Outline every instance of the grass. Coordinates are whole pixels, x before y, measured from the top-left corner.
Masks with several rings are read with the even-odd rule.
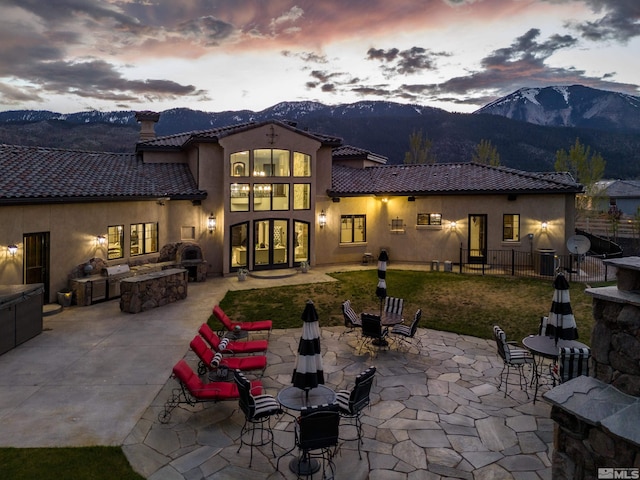
[[[10,448],[0,448],[0,478],[15,480],[61,480],[65,479],[82,480],[144,480],[142,476],[133,471],[120,447],[84,447],[80,448],[28,448],[24,449]]]
[[[422,327],[465,334],[483,338],[492,338],[492,326],[497,323],[506,331],[510,340],[519,340],[537,331],[540,317],[548,314],[553,295],[552,281],[524,278],[461,275],[449,273],[387,270],[388,295],[405,298],[405,313],[411,316],[417,307],[423,310]],[[351,299],[356,311],[378,311],[380,302],[375,296],[377,270],[364,271],[331,274],[338,281],[324,283],[228,292],[221,302],[221,306],[233,320],[254,320],[268,318],[273,320],[275,328],[301,328],[301,315],[307,299],[312,299],[318,311],[321,326],[343,326],[341,307],[342,300]],[[36,448],[30,449],[0,448],[0,478],[16,480],[56,480],[63,479],[86,480],[139,480],[143,478],[132,469],[120,447],[85,447],[81,448]],[[570,287],[571,304],[578,326],[580,341],[589,345],[593,321],[591,310],[592,298],[584,293],[585,284],[572,283]],[[208,321],[216,330],[220,328],[219,322],[212,317]]]
[[[529,334],[536,333],[541,316],[548,315],[554,291],[552,281],[528,278],[464,275],[439,272],[424,272],[388,269],[387,274],[388,295],[405,298],[405,316],[412,315],[416,308],[423,308],[423,318],[420,326],[438,330],[454,332],[484,338],[492,338],[492,326],[498,324],[506,331],[510,340],[520,340]],[[268,318],[274,321],[274,328],[301,328],[301,315],[307,298],[313,300],[319,315],[321,327],[343,325],[341,310],[342,300],[351,299],[355,312],[380,310],[379,301],[375,295],[377,280],[377,270],[362,271],[331,274],[338,281],[323,283],[228,292],[220,305],[234,321],[248,321]],[[593,323],[592,298],[584,293],[585,284],[571,283],[570,288],[571,303],[578,327],[580,341],[589,345]],[[212,316],[208,321],[217,331],[222,325]]]

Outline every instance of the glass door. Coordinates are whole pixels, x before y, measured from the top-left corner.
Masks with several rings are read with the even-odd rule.
[[[25,284],[44,283],[44,294],[45,302],[48,303],[49,293],[49,269],[50,245],[48,232],[27,234],[23,236],[24,246],[24,274]]]
[[[468,262],[471,264],[486,264],[487,246],[487,214],[472,214],[468,216],[469,222],[469,234],[468,245],[469,255]]]
[[[288,220],[267,219],[254,222],[254,269],[281,268],[288,267]]]

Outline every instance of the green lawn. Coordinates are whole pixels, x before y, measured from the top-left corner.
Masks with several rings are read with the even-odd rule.
[[[540,317],[549,313],[553,295],[552,279],[544,280],[530,278],[464,275],[439,272],[424,272],[388,269],[387,274],[388,295],[405,298],[405,316],[411,316],[416,308],[423,308],[421,327],[466,334],[483,338],[492,338],[492,326],[498,323],[512,340],[520,340],[529,334],[536,333]],[[342,325],[341,302],[350,299],[356,312],[379,310],[379,301],[375,295],[377,280],[377,270],[362,271],[331,274],[338,282],[228,292],[220,305],[233,320],[273,319],[274,328],[294,328],[302,326],[300,317],[307,299],[313,300],[319,314],[321,326]],[[571,303],[578,326],[580,341],[589,345],[593,319],[591,312],[592,298],[584,293],[585,284],[571,283],[570,288]],[[209,321],[216,330],[222,326],[212,316]]]
[[[553,295],[552,280],[504,277],[462,275],[450,273],[395,270],[387,270],[388,295],[405,298],[405,316],[411,316],[417,307],[423,310],[421,326],[433,329],[460,333],[485,338],[491,338],[493,325],[498,324],[506,331],[509,339],[517,341],[536,331],[541,316],[548,314]],[[341,301],[351,299],[356,311],[376,311],[380,306],[375,294],[377,279],[376,270],[332,274],[339,281],[316,284],[228,292],[220,305],[233,320],[273,319],[274,328],[301,328],[301,315],[307,298],[313,300],[319,313],[321,326],[342,325]],[[139,480],[143,478],[132,470],[120,447],[88,447],[84,448],[44,448],[26,449],[0,448],[0,479],[23,480]],[[584,293],[585,284],[573,283],[570,290],[571,302],[578,326],[581,341],[589,345],[593,319],[591,312],[592,298]],[[217,330],[221,325],[212,317],[208,321]]]

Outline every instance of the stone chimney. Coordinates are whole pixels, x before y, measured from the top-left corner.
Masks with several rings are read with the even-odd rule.
[[[149,111],[140,111],[135,113],[135,117],[137,121],[141,124],[140,137],[140,141],[144,141],[152,139],[156,137],[155,130],[155,125],[159,120],[160,114],[155,112]]]

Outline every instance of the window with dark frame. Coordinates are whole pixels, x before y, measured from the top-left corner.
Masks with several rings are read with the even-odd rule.
[[[123,258],[124,256],[124,225],[117,225],[108,227],[107,244],[108,251],[107,258],[109,260]]]
[[[366,242],[366,215],[342,215],[341,218],[340,243],[362,243]]]
[[[438,226],[442,225],[442,213],[417,213],[417,225],[438,225]]]
[[[133,256],[157,252],[158,250],[158,223],[140,223],[130,225],[130,255]]]
[[[516,242],[520,241],[520,214],[503,214],[503,241],[508,242]]]

